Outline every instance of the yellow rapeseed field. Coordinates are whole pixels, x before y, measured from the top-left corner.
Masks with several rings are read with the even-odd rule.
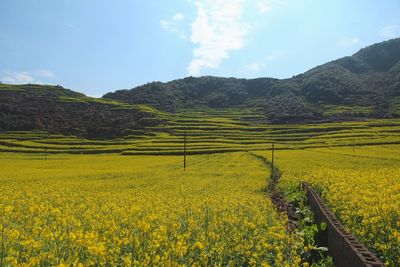
[[[321,188],[322,196],[342,223],[366,245],[384,261],[393,264],[400,263],[400,169],[391,168],[375,170],[341,170],[325,168],[312,171],[307,177],[307,180],[315,186]]]
[[[261,190],[266,184],[267,171],[261,162],[245,153],[232,154],[189,157],[187,174],[183,174],[181,157],[94,155],[53,155],[45,162],[42,156],[31,156],[19,154],[1,154],[0,159],[0,225],[4,247],[0,260],[4,266],[31,265],[59,265],[90,266],[99,265],[142,266],[149,265],[178,266],[230,265],[299,266],[303,240],[287,232],[285,219],[276,213],[269,199]]]
[[[351,148],[333,149],[319,149],[299,151],[279,151],[277,157],[277,163],[283,172],[279,186],[281,190],[289,192],[302,181],[307,181],[312,184],[314,188],[321,192],[322,197],[338,218],[350,232],[356,236],[387,265],[396,266],[400,263],[400,157],[398,153],[400,146],[392,146],[368,147],[358,148],[353,153]]]

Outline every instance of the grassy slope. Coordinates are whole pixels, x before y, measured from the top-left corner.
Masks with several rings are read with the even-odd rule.
[[[270,146],[271,142],[279,144],[281,149],[296,149],[301,148],[343,146],[377,144],[395,144],[400,143],[400,119],[372,120],[361,122],[352,122],[298,125],[276,125],[266,124],[256,110],[246,110],[232,109],[220,111],[205,108],[200,110],[188,111],[182,111],[172,114],[158,111],[145,105],[139,105],[134,107],[143,110],[166,122],[167,125],[148,127],[147,131],[138,132],[134,135],[116,139],[103,141],[82,139],[73,136],[49,135],[44,132],[6,132],[0,134],[0,151],[29,152],[42,153],[46,147],[49,153],[102,153],[145,154],[182,154],[183,143],[183,135],[187,131],[188,139],[188,153],[209,153],[233,151],[263,150]]]
[[[23,130],[45,130],[52,133],[65,134],[70,134],[92,139],[107,139],[122,136],[142,134],[146,132],[148,127],[162,124],[158,115],[162,114],[153,108],[141,105],[132,105],[110,100],[94,98],[57,86],[43,85],[12,85],[0,84],[0,131]]]

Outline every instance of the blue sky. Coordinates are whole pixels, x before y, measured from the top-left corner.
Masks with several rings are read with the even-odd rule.
[[[208,75],[245,78],[262,77],[286,78],[303,72],[315,66],[340,57],[352,54],[361,48],[374,43],[400,36],[400,0],[338,0],[332,1],[310,0],[177,0],[173,1],[157,0],[150,1],[120,0],[111,1],[99,0],[0,0],[0,80],[4,83],[35,83],[56,84],[94,96],[119,89],[130,88],[152,81],[167,81],[184,77]]]

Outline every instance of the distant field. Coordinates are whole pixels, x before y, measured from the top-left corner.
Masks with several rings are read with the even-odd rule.
[[[310,250],[317,248],[308,242],[302,229],[292,234],[286,230],[287,216],[277,214],[265,189],[269,181],[269,170],[251,152],[270,160],[271,142],[277,148],[275,162],[283,173],[278,186],[290,202],[295,202],[305,194],[299,190],[300,181],[308,181],[319,191],[328,205],[349,231],[355,235],[384,262],[397,267],[400,243],[400,153],[400,119],[299,125],[270,125],[255,111],[229,110],[225,111],[201,110],[168,114],[149,108],[146,112],[156,112],[167,124],[122,138],[109,140],[95,140],[37,132],[4,132],[0,134],[0,195],[1,226],[4,231],[5,253],[0,262],[13,265],[23,264],[34,265],[76,264],[93,265],[191,265],[195,263],[231,265],[295,266],[308,263]],[[182,169],[183,139],[185,131],[187,135],[188,170],[185,176]]]
[[[372,120],[360,122],[352,122],[298,125],[273,125],[264,123],[264,119],[257,110],[242,111],[237,109],[223,111],[205,109],[197,111],[186,112],[182,111],[175,114],[162,113],[143,105],[136,107],[155,114],[161,119],[165,121],[167,125],[149,128],[147,132],[139,132],[133,135],[111,140],[91,140],[83,139],[72,136],[50,135],[44,132],[8,132],[0,133],[0,151],[7,152],[21,152],[44,153],[45,149],[49,153],[71,153],[80,154],[119,153],[126,155],[177,155],[182,154],[184,132],[188,134],[187,145],[189,154],[198,154],[263,150],[269,147],[271,143],[278,143],[280,149],[294,149],[362,145],[391,144],[400,144],[400,119]]]

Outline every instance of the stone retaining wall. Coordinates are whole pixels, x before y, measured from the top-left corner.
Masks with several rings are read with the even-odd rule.
[[[327,227],[325,231],[321,232],[319,236],[319,240],[322,245],[327,247],[329,253],[333,259],[335,266],[340,267],[362,267],[366,266],[371,267],[380,267],[385,265],[361,243],[354,237],[344,229],[343,225],[338,221],[334,215],[326,206],[320,197],[313,188],[306,183],[303,183],[303,187],[307,192],[307,196],[308,202],[314,214],[314,219],[317,224],[324,222],[327,223]]]

